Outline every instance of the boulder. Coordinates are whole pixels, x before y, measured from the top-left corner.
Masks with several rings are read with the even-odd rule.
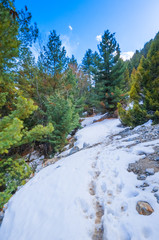
[[[152,190],[153,193],[158,191],[159,189],[159,187],[158,186],[154,186],[154,188]]]
[[[148,202],[144,201],[138,201],[136,205],[136,208],[137,212],[141,215],[147,215],[145,216],[151,215],[154,211],[154,210]]]
[[[75,146],[70,150],[69,155],[70,155],[79,151],[79,147],[77,146]]]

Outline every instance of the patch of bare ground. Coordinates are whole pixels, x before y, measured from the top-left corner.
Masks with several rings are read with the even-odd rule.
[[[154,173],[159,172],[159,161],[155,160],[158,159],[159,155],[159,147],[154,147],[154,153],[152,154],[148,154],[143,158],[142,158],[138,161],[137,161],[134,163],[130,163],[128,167],[128,171],[138,175],[145,174],[146,174],[146,169],[152,168],[154,169]]]

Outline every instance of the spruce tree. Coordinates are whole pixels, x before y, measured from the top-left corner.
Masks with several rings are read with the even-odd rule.
[[[18,19],[18,14],[14,6],[13,1],[5,0],[7,1],[2,1],[0,4],[0,52],[0,72],[1,76],[4,72],[9,72],[11,68],[15,67],[15,60],[17,56],[18,58],[18,48],[20,44],[20,42],[18,39],[18,24],[17,17]]]
[[[91,75],[93,66],[93,53],[91,49],[88,49],[85,54],[82,61],[82,67],[85,73],[89,74],[90,75]]]
[[[77,64],[77,60],[76,60],[74,55],[72,55],[72,56],[69,60],[69,65],[74,66],[72,67],[77,67],[78,63]]]
[[[115,36],[114,32],[112,35],[107,29],[102,37],[102,40],[98,47],[100,55],[99,67],[95,77],[95,88],[98,99],[100,102],[100,104],[104,111],[107,111],[111,113],[115,110],[122,93],[121,87],[121,83],[123,80],[123,70],[124,72],[123,62],[120,58],[120,50],[119,45],[116,40],[114,34]]]
[[[62,43],[60,39],[59,35],[57,35],[55,30],[54,29],[51,33],[50,31],[49,39],[46,47],[44,47],[45,64],[47,64],[47,73],[56,78],[57,75],[63,72],[66,66],[67,60],[66,55],[66,51],[64,47],[62,47]]]

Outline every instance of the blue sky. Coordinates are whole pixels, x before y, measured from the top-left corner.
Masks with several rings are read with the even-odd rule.
[[[73,0],[33,0],[15,0],[15,3],[18,9],[27,5],[32,14],[33,18],[37,23],[43,38],[45,38],[51,30],[55,29],[60,36],[68,52],[68,55],[74,54],[79,63],[89,47],[94,51],[97,50],[97,45],[99,42],[97,41],[104,32],[104,30],[110,29],[109,30],[116,33],[116,38],[120,46],[122,52],[133,52],[137,49],[141,49],[145,43],[155,36],[155,35],[159,30],[159,0]]]

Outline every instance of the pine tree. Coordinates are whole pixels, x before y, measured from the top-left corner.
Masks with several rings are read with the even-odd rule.
[[[19,51],[19,55],[17,59],[18,63],[16,71],[15,81],[16,81],[18,86],[17,87],[23,91],[23,95],[27,97],[33,97],[34,87],[34,80],[36,75],[35,70],[35,59],[32,53],[31,48],[35,42],[38,36],[38,29],[36,23],[34,23],[34,25],[31,23],[32,17],[31,13],[28,10],[26,6],[24,10],[18,11],[18,20],[19,28],[18,39],[20,42]]]
[[[0,74],[2,75],[4,71],[6,72],[15,66],[15,58],[18,57],[18,48],[20,43],[18,40],[18,21],[17,23],[18,14],[16,11],[12,1],[9,1],[5,0],[7,1],[2,1],[0,4],[0,20],[1,18],[0,25]]]
[[[94,65],[93,58],[93,53],[91,49],[88,49],[85,54],[82,61],[82,67],[85,73],[88,73],[86,74],[91,75],[93,68],[93,63]]]
[[[67,135],[75,128],[78,126],[79,122],[79,116],[71,100],[72,99],[67,98],[67,99],[58,92],[55,92],[54,95],[49,97],[45,103],[46,109],[46,115],[48,119],[48,122],[51,122],[54,126],[54,132],[47,138],[47,142],[51,143],[49,149],[51,149],[52,154],[58,151],[61,151],[62,149],[65,145],[67,141],[66,140]]]
[[[66,66],[67,60],[66,55],[66,51],[64,47],[62,47],[62,43],[59,36],[57,35],[55,30],[54,29],[51,33],[50,31],[49,39],[47,45],[47,47],[44,47],[44,50],[45,64],[47,64],[47,73],[56,78],[57,75],[63,72]]]
[[[78,65],[77,60],[76,60],[74,55],[72,55],[72,56],[69,60],[69,65],[71,65],[73,67],[77,67]]]
[[[119,45],[116,40],[114,36],[116,34],[112,34],[107,30],[102,37],[102,40],[98,47],[100,55],[99,67],[96,76],[95,88],[97,96],[104,111],[112,112],[116,109],[117,103],[119,100],[122,94],[121,85],[122,80],[123,82],[123,73],[124,71],[123,62],[120,58],[120,50]]]

